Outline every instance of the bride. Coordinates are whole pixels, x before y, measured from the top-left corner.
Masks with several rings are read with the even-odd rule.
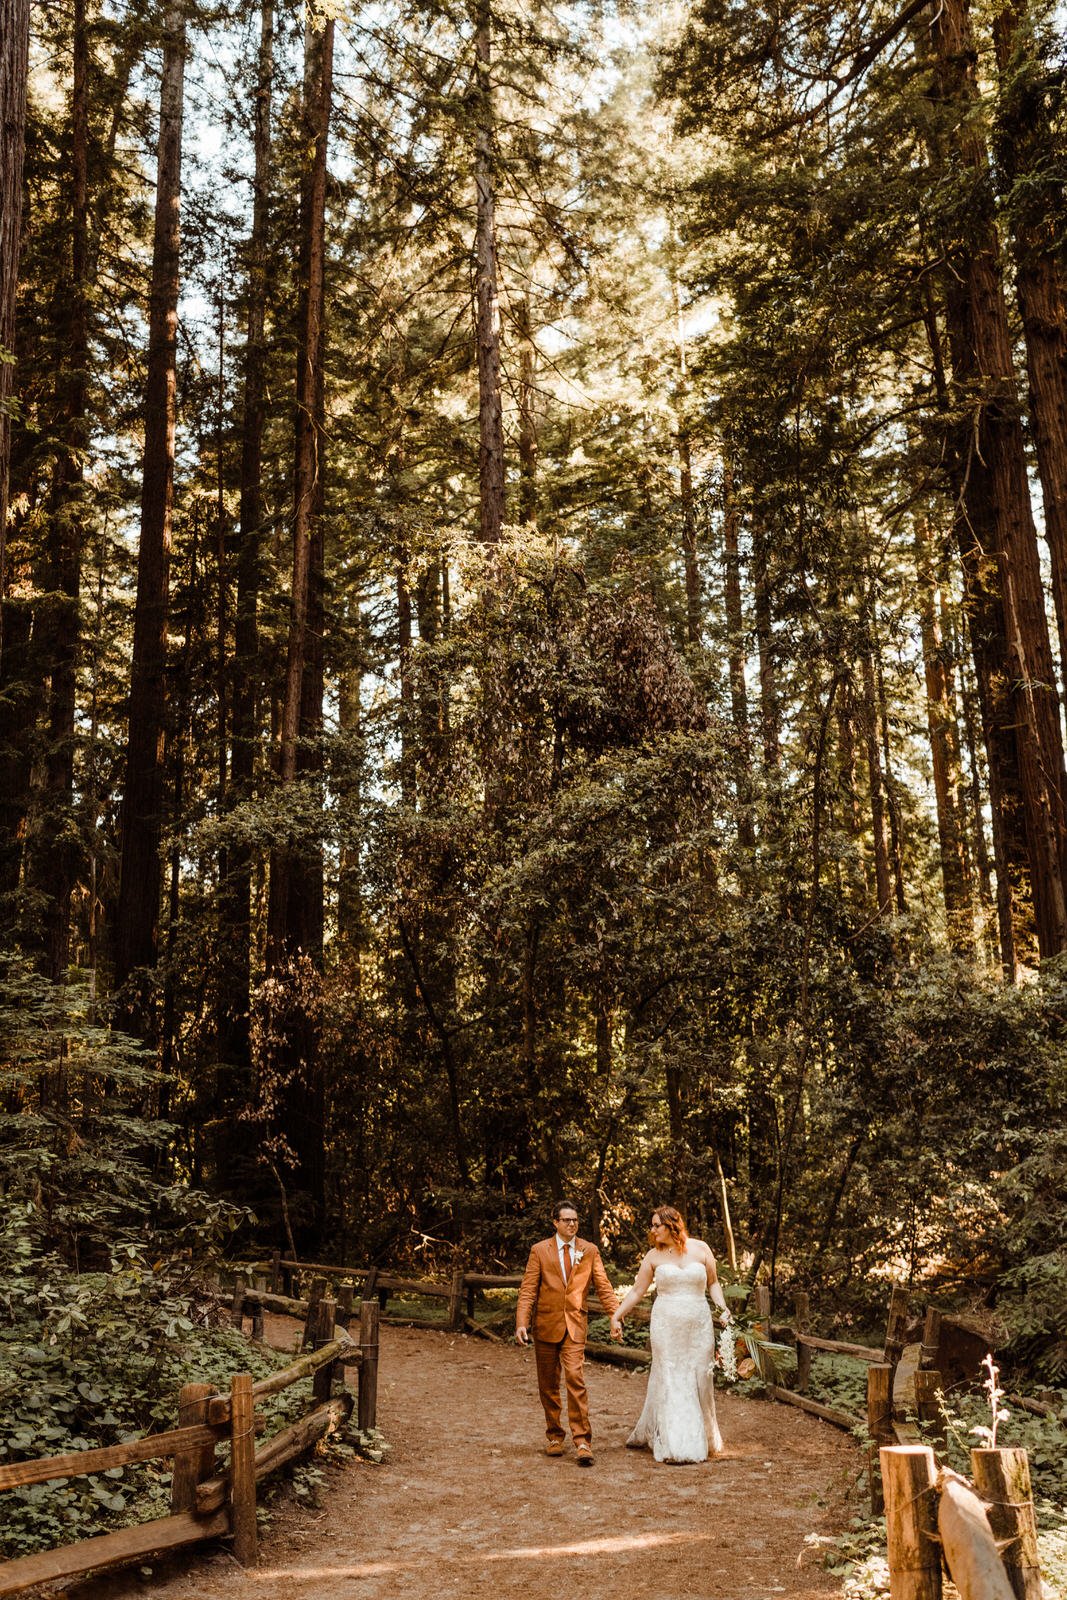
[[[682,1215],[672,1206],[661,1206],[653,1213],[650,1229],[652,1247],[644,1256],[636,1280],[612,1318],[611,1336],[620,1338],[624,1317],[639,1303],[655,1280],[656,1294],[650,1325],[652,1359],[644,1408],[626,1444],[632,1447],[650,1447],[657,1462],[697,1462],[722,1451],[722,1441],[716,1419],[712,1375],[714,1334],[707,1294],[722,1312],[725,1326],[732,1320],[718,1281],[714,1256],[706,1242],[688,1237]]]

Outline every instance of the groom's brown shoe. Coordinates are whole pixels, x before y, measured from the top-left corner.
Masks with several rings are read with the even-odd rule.
[[[562,1440],[553,1439],[548,1441],[545,1450],[545,1454],[550,1457],[559,1457],[563,1456],[565,1447]]]
[[[594,1458],[590,1446],[583,1442],[577,1446],[577,1465],[581,1467],[591,1467],[594,1463]]]

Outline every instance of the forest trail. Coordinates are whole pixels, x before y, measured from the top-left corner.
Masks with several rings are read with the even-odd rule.
[[[719,1415],[727,1455],[697,1466],[656,1465],[645,1451],[627,1451],[624,1440],[640,1407],[646,1374],[587,1362],[596,1466],[579,1471],[571,1448],[561,1460],[545,1458],[532,1352],[471,1337],[383,1326],[378,1419],[391,1448],[385,1465],[360,1463],[328,1479],[318,1510],[285,1503],[262,1538],[260,1568],[244,1573],[225,1552],[192,1554],[145,1577],[134,1572],[67,1590],[76,1600],[284,1600],[504,1600],[545,1589],[587,1600],[776,1600],[835,1600],[841,1585],[822,1568],[820,1548],[806,1540],[832,1531],[842,1515],[843,1494],[861,1466],[853,1442],[827,1425],[781,1406],[719,1396]],[[267,1338],[284,1349],[293,1347],[297,1324],[268,1317]]]

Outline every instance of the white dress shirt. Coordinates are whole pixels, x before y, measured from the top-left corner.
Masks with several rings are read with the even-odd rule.
[[[575,1261],[575,1249],[573,1241],[561,1238],[557,1232],[556,1241],[561,1273],[565,1282],[569,1282],[569,1276],[573,1272]],[[567,1270],[564,1270],[563,1256],[565,1251],[569,1253],[568,1257]]]

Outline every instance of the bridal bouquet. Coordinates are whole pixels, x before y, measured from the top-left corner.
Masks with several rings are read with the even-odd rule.
[[[726,1327],[719,1336],[719,1354],[724,1380],[730,1383],[737,1382],[736,1347],[736,1339],[731,1327]]]

